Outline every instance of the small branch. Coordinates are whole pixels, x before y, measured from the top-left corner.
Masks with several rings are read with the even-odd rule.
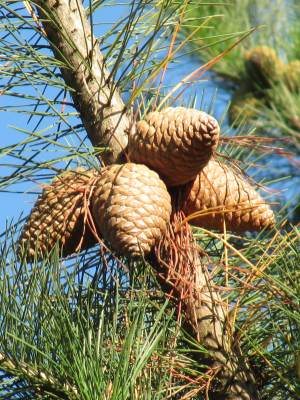
[[[121,159],[128,140],[129,119],[126,113],[126,108],[118,92],[112,90],[108,72],[105,67],[103,57],[100,51],[98,42],[92,35],[81,0],[37,0],[38,13],[48,40],[56,57],[65,65],[61,70],[64,79],[70,88],[71,95],[85,127],[89,138],[94,147],[110,147],[103,157],[105,163],[112,163]]]
[[[36,367],[28,365],[24,362],[16,362],[10,358],[4,353],[0,351],[0,369],[8,373],[21,379],[26,380],[32,384],[33,389],[39,398],[43,398],[44,394],[52,394],[58,396],[63,399],[70,400],[74,399],[78,399],[78,393],[77,388],[67,383],[62,383],[47,373],[37,370]]]
[[[198,247],[193,238],[190,226],[186,223],[181,226],[183,217],[176,213],[173,217],[172,224],[169,231],[160,243],[157,250],[151,257],[151,264],[155,269],[160,283],[165,293],[171,297],[179,309],[183,308],[185,315],[185,325],[189,333],[209,352],[205,355],[200,355],[200,361],[217,372],[208,389],[209,399],[214,400],[258,400],[259,396],[256,389],[255,380],[250,368],[240,353],[238,343],[234,343],[234,337],[226,318],[226,306],[223,302],[218,292],[213,289],[213,283],[205,266],[201,260]]]

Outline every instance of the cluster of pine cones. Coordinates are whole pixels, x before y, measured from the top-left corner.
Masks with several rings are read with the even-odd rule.
[[[166,232],[172,211],[172,194],[175,187],[181,187],[183,195],[182,210],[187,217],[192,214],[191,223],[200,227],[223,230],[225,220],[227,230],[242,232],[248,230],[258,230],[273,226],[274,222],[274,215],[271,209],[246,179],[227,165],[217,161],[215,155],[220,133],[218,122],[211,116],[201,111],[179,107],[149,113],[144,120],[138,121],[130,133],[127,153],[131,162],[104,167],[99,170],[85,170],[68,171],[56,177],[51,184],[47,185],[39,197],[24,227],[19,240],[19,254],[28,261],[45,257],[56,245],[60,246],[62,257],[91,247],[100,239],[119,254],[136,257],[147,255]]]
[[[263,105],[267,105],[272,101],[273,93],[272,89],[276,89],[279,84],[284,84],[291,93],[300,93],[300,60],[294,60],[286,64],[279,58],[274,49],[267,46],[260,46],[251,49],[245,53],[244,61],[245,69],[245,75],[241,77],[241,85],[234,95],[229,112],[230,122],[236,125],[241,115],[249,119],[253,118]],[[282,90],[279,86],[278,90]]]

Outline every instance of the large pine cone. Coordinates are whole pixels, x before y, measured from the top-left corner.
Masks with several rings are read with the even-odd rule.
[[[145,120],[139,121],[136,125],[136,129],[130,134],[128,147],[130,160],[134,162],[145,164],[157,172],[168,186],[175,186],[187,183],[195,178],[199,171],[209,160],[217,147],[220,129],[217,121],[212,117],[204,112],[193,109],[181,107],[167,108],[160,112],[152,112],[147,115]]]
[[[61,249],[63,256],[91,247],[96,241],[86,221],[86,213],[89,201],[89,195],[90,189],[98,173],[96,170],[85,171],[81,168],[76,171],[68,171],[56,177],[43,191],[39,197],[23,229],[19,240],[18,247],[19,254],[25,256],[28,261],[35,258],[39,259],[45,257],[57,243]]]
[[[155,172],[143,165],[128,163],[123,165],[112,165],[107,167],[102,170],[97,182],[92,198],[92,210],[94,219],[103,237],[112,247],[117,252],[124,255],[135,256],[139,256],[147,254],[164,233],[170,218],[171,208],[171,199],[164,183]]]
[[[184,214],[188,215],[201,212],[202,214],[192,219],[190,223],[205,228],[223,230],[223,221],[225,220],[227,229],[235,232],[252,231],[257,231],[267,227],[272,227],[275,222],[274,214],[270,208],[257,192],[243,176],[233,171],[226,165],[212,159],[208,164],[199,174],[196,178],[193,184],[183,208]]]

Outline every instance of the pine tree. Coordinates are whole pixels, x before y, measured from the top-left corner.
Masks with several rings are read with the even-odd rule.
[[[41,257],[34,251],[30,261],[17,246],[24,219],[10,224],[2,234],[0,297],[0,365],[1,373],[0,398],[7,399],[198,399],[295,399],[299,397],[299,322],[299,234],[296,227],[282,226],[283,216],[277,216],[277,227],[265,225],[260,235],[232,234],[226,230],[245,204],[223,204],[230,218],[223,218],[221,234],[202,227],[192,229],[190,224],[199,214],[184,216],[181,200],[189,185],[169,189],[174,212],[167,230],[154,250],[148,256],[135,258],[120,254],[97,234],[98,244],[65,259],[58,242]],[[1,110],[27,116],[28,127],[16,128],[23,138],[2,148],[5,166],[11,169],[1,180],[2,190],[26,192],[32,186],[48,191],[53,177],[64,176],[65,171],[92,171],[92,178],[135,155],[128,151],[128,137],[150,111],[159,111],[177,101],[176,90],[183,90],[184,81],[163,96],[163,77],[170,63],[175,61],[178,53],[213,16],[206,15],[186,40],[179,36],[184,13],[188,2],[156,1],[134,1],[126,5],[129,12],[103,34],[96,33],[103,23],[103,8],[111,5],[109,1],[91,1],[83,6],[80,0],[1,1],[3,28],[1,39],[3,80],[1,92],[7,104]],[[250,152],[221,136],[220,165],[227,159],[253,160],[257,155],[255,149]],[[75,188],[83,202],[83,221],[89,220],[89,211],[84,202],[90,198],[85,184]],[[250,184],[237,168],[227,162],[224,175],[229,167],[238,181]],[[225,210],[212,208],[216,220]],[[225,179],[226,194],[232,185]]]

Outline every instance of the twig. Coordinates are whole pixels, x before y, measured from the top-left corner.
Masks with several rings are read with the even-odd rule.
[[[4,353],[0,351],[0,368],[8,373],[21,378],[27,380],[33,384],[33,388],[37,395],[41,398],[45,394],[54,394],[57,396],[59,395],[61,399],[66,399],[70,400],[74,399],[78,399],[78,391],[76,387],[66,382],[62,383],[47,372],[46,373],[42,371],[36,369],[36,367],[28,364],[23,361],[19,362],[16,362]]]

